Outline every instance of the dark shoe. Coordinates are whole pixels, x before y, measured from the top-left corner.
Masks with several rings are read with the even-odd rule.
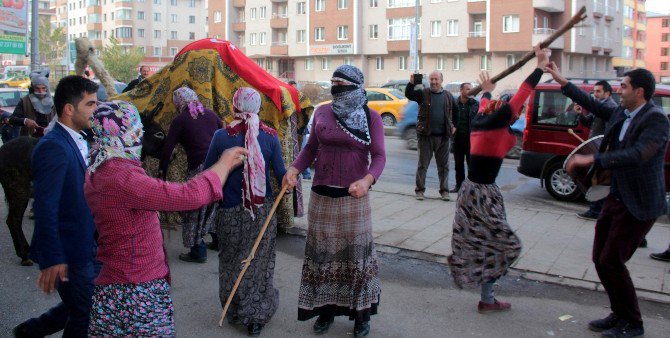
[[[207,260],[207,258],[196,258],[192,256],[188,253],[181,253],[178,258],[183,261],[187,262],[200,263],[205,263]]]
[[[511,309],[511,305],[510,303],[502,302],[497,301],[499,300],[494,300],[494,303],[492,304],[485,303],[481,301],[478,304],[478,312],[481,313],[487,313],[498,312],[507,311]]]
[[[248,330],[248,335],[251,336],[259,336],[263,327],[263,324],[251,324],[247,326]]]
[[[313,326],[313,330],[315,334],[322,334],[327,332],[330,326],[334,321],[334,317],[332,316],[319,316],[315,322]]]
[[[640,248],[647,248],[648,244],[646,238],[644,238],[640,243],[638,246]]]
[[[582,213],[578,213],[575,215],[579,218],[587,220],[597,220],[597,219],[599,215],[589,210],[590,211],[587,211]]]
[[[27,258],[23,258],[21,261],[21,266],[33,266],[34,262],[31,259]]]
[[[363,337],[368,335],[370,331],[370,328],[369,321],[365,321],[367,322],[356,322],[354,326],[354,336],[357,337]]]
[[[218,242],[215,242],[213,241],[207,244],[207,248],[210,250],[216,251],[220,251],[219,250]]]
[[[670,262],[670,249],[667,250],[661,253],[654,253],[650,254],[650,258],[657,260],[663,261]]]
[[[22,323],[13,328],[12,333],[13,333],[13,337],[18,338],[26,337],[30,337],[26,323]]]
[[[415,198],[418,200],[424,200],[424,193],[422,192],[416,192]]]
[[[626,338],[644,336],[644,329],[642,325],[635,325],[631,324],[624,320],[619,320],[618,324],[614,327],[609,329],[602,332],[602,337]]]
[[[448,191],[451,193],[458,193],[459,190],[461,190],[457,187],[454,188]]]
[[[601,332],[615,327],[619,321],[619,317],[612,313],[605,318],[591,321],[588,325],[590,330],[596,332]]]

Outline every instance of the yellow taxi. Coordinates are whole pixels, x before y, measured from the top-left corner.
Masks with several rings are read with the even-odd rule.
[[[0,88],[15,87],[24,88],[28,88],[30,85],[30,78],[27,76],[15,76],[17,77],[13,77],[6,80],[0,81]]]
[[[403,93],[396,89],[390,88],[367,88],[365,89],[367,96],[369,108],[373,109],[380,115],[385,126],[395,126],[397,122],[401,120],[402,116],[402,110],[408,102],[408,100]]]

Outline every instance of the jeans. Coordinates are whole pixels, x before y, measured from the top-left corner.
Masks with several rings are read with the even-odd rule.
[[[497,279],[493,279],[481,285],[481,301],[484,303],[490,304],[494,304],[495,300],[495,296],[493,287]]]

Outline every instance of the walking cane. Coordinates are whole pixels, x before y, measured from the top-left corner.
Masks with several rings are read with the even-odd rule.
[[[241,262],[245,264],[244,265],[234,285],[223,309],[219,323],[220,328],[223,324],[223,321],[231,302],[242,279],[244,275],[251,263],[254,258],[255,253],[260,243],[276,209],[287,189],[287,186],[284,186],[277,196],[277,197],[254,244],[248,257]]]

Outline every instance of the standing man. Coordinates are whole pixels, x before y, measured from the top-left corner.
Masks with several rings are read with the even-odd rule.
[[[607,81],[601,80],[594,85],[593,97],[611,110],[618,106],[611,96],[612,92],[612,87]],[[604,134],[606,125],[608,120],[601,118],[590,112],[588,115],[579,114],[578,117],[581,123],[590,128],[589,138],[590,138]],[[589,220],[596,220],[602,209],[604,200],[591,202],[588,210],[577,214],[577,217]]]
[[[405,94],[409,100],[419,103],[419,111],[416,126],[419,156],[416,177],[416,185],[415,192],[417,200],[424,200],[426,172],[432,157],[435,155],[440,185],[439,189],[441,200],[450,201],[448,185],[448,159],[450,143],[450,137],[454,134],[455,130],[452,119],[457,107],[451,94],[442,89],[443,75],[438,71],[433,71],[429,77],[430,88],[415,91],[414,74],[410,75],[410,80],[405,90]]]
[[[35,147],[32,157],[34,196],[35,228],[31,245],[31,258],[39,264],[41,270],[38,280],[38,287],[48,294],[57,289],[62,302],[37,318],[33,318],[15,327],[13,332],[16,337],[40,337],[64,330],[63,337],[86,337],[94,286],[93,282],[99,268],[94,263],[96,245],[94,238],[95,227],[93,217],[84,197],[83,189],[88,149],[87,143],[79,133],[83,128],[90,128],[90,119],[97,105],[97,84],[80,76],[68,76],[59,81],[54,98],[58,121],[53,130],[43,137]]]
[[[42,75],[34,75],[31,78],[31,85],[29,94],[23,97],[16,107],[12,115],[9,119],[9,124],[15,126],[22,126],[20,136],[43,136],[43,128],[47,127],[53,116],[53,109],[54,103],[49,90],[49,83],[47,78]]]
[[[611,107],[593,98],[563,77],[553,62],[546,69],[561,86],[564,94],[597,116],[609,122],[606,127],[603,141],[598,153],[594,155],[576,155],[573,161],[567,165],[566,170],[571,173],[577,167],[594,167],[612,171],[611,193],[606,197],[602,211],[596,223],[593,253],[593,261],[600,279],[609,297],[612,313],[605,318],[589,322],[589,327],[592,331],[601,332],[604,337],[636,337],[644,334],[643,323],[634,286],[625,264],[631,257],[658,217],[667,213],[663,167],[669,135],[670,124],[664,112],[651,101],[655,88],[655,78],[647,69],[636,69],[626,72],[620,88],[621,106]]]
[[[454,122],[456,130],[453,140],[453,152],[455,164],[456,181],[456,185],[454,189],[449,192],[458,193],[462,183],[465,178],[465,161],[469,166],[470,156],[470,140],[471,122],[477,114],[479,107],[479,103],[473,98],[467,95],[472,88],[470,83],[465,82],[460,85],[460,93],[452,119]]]
[[[140,74],[137,78],[133,80],[129,83],[128,84],[126,88],[124,88],[123,93],[127,92],[135,88],[138,84],[149,76],[149,67],[145,65],[141,66],[139,70]]]

